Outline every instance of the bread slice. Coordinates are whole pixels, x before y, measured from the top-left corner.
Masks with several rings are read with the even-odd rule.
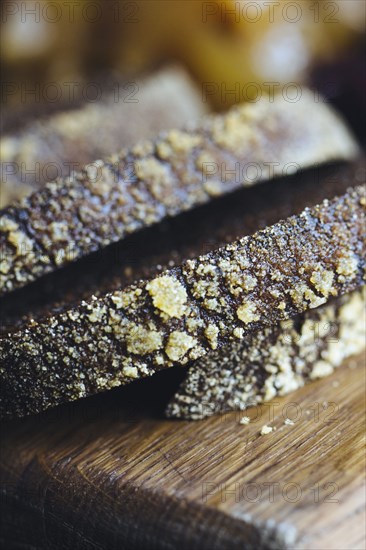
[[[92,296],[101,297],[105,293],[120,290],[137,280],[152,278],[170,268],[180,265],[188,259],[193,259],[233,242],[239,237],[252,234],[290,216],[299,214],[307,207],[345,193],[350,185],[355,186],[364,182],[365,162],[361,159],[353,164],[340,163],[314,168],[289,176],[278,178],[274,185],[272,180],[250,188],[242,189],[172,218],[131,236],[112,246],[52,273],[32,284],[1,298],[1,335],[19,329],[32,319],[36,320],[69,309],[83,300],[90,300]]]
[[[359,185],[330,200],[326,199],[320,204],[221,248],[175,267],[147,280],[142,280],[121,290],[84,302],[73,308],[39,321],[34,321],[20,331],[10,334],[1,340],[2,386],[1,412],[2,416],[19,416],[40,411],[52,406],[125,384],[168,367],[189,364],[216,350],[229,350],[234,343],[304,312],[321,306],[333,298],[355,291],[364,284],[365,260],[365,188]]]
[[[265,99],[255,104],[247,104],[233,109],[226,114],[207,117],[201,125],[181,131],[171,131],[160,135],[156,140],[142,143],[128,151],[104,161],[97,161],[71,177],[46,184],[43,189],[20,202],[3,210],[0,215],[0,246],[2,250],[1,277],[1,295],[18,289],[53,271],[166,218],[191,209],[234,190],[332,160],[350,160],[357,155],[358,147],[344,125],[325,103],[316,101],[311,91],[304,91],[301,100],[296,103],[289,103],[280,95],[271,102]]]
[[[78,86],[72,87],[73,82],[58,87],[63,96],[59,102],[63,107],[56,112],[49,112],[45,106],[35,119],[25,123],[24,119],[25,113],[20,113],[8,122],[8,126],[0,141],[0,158],[2,165],[2,180],[0,184],[0,206],[4,207],[13,201],[26,196],[43,186],[48,181],[60,176],[67,177],[71,172],[80,170],[85,164],[132,146],[140,140],[151,139],[160,131],[184,126],[188,121],[196,121],[207,113],[207,105],[202,102],[200,91],[182,67],[176,66],[165,68],[144,78],[123,81],[120,77],[110,75],[107,82],[77,82]],[[71,100],[78,92],[83,101]],[[32,105],[32,114],[36,111],[37,105]],[[71,97],[68,102],[62,100]],[[93,96],[100,97],[94,101]]]
[[[166,411],[167,417],[195,420],[202,419],[211,415],[235,410],[239,411],[290,393],[310,381],[329,375],[349,357],[361,353],[366,346],[365,287],[362,289],[332,300],[328,303],[290,319],[257,331],[219,350],[210,353],[192,364],[186,377],[168,404]]]

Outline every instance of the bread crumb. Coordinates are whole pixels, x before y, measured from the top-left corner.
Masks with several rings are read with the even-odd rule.
[[[214,324],[210,324],[206,327],[205,331],[205,335],[209,341],[212,349],[217,349],[218,341],[218,337],[219,331],[218,327]]]
[[[266,435],[272,432],[274,429],[273,427],[266,425],[264,425],[261,430],[260,434],[262,435]]]
[[[358,267],[358,260],[356,256],[352,252],[348,251],[344,251],[342,255],[339,259],[336,271],[340,275],[353,278],[356,276]]]
[[[238,327],[234,329],[233,334],[236,338],[241,339],[243,338],[244,334],[244,329],[242,328],[238,328]]]
[[[124,367],[123,369],[123,373],[126,377],[133,378],[137,378],[138,376],[138,371],[136,367],[128,366],[130,367]]]
[[[187,301],[187,294],[185,289],[179,281],[171,276],[166,275],[152,280],[146,286],[146,288],[152,298],[154,306],[170,317],[182,317],[186,308],[185,306]]]
[[[196,339],[192,337],[188,334],[184,332],[178,331],[174,331],[169,335],[168,343],[165,350],[167,355],[173,361],[177,361],[183,358],[187,351],[194,347],[197,343]]]
[[[250,418],[247,416],[245,416],[240,419],[239,424],[244,425],[248,425],[250,422]]]
[[[149,354],[160,349],[162,346],[162,337],[161,333],[155,330],[149,330],[145,328],[141,325],[137,325],[133,323],[131,324],[125,338],[126,338],[127,349],[129,353],[142,355]]]
[[[288,418],[286,418],[284,422],[285,425],[294,425],[294,421]]]
[[[255,303],[251,301],[247,301],[242,304],[237,310],[237,316],[243,323],[248,324],[255,321],[259,320],[259,315],[255,313],[257,308]]]
[[[333,287],[334,274],[331,270],[324,270],[318,271],[314,271],[311,276],[310,280],[314,285],[315,289],[324,296],[328,298],[329,294],[334,290]]]
[[[314,379],[326,377],[327,376],[333,372],[333,366],[329,363],[325,361],[321,360],[318,360],[314,365],[312,370],[310,374],[310,379]]]
[[[190,151],[195,147],[199,146],[202,141],[201,137],[177,130],[171,130],[168,134],[167,138],[174,151],[180,153],[186,153]]]

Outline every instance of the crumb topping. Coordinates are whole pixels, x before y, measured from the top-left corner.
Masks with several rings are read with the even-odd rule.
[[[196,339],[184,332],[178,331],[173,331],[169,336],[167,345],[165,350],[168,357],[173,361],[178,361],[182,359],[185,355],[187,351],[193,348],[197,342]]]
[[[178,280],[171,276],[166,275],[152,280],[145,286],[152,298],[154,306],[170,317],[182,317],[186,309],[187,297],[187,293],[185,288]]]
[[[132,323],[129,325],[128,330],[126,337],[127,349],[130,353],[138,355],[144,355],[149,354],[153,352],[162,348],[162,334],[155,330],[148,330],[138,325]]]
[[[237,316],[243,323],[248,324],[252,322],[260,320],[260,316],[256,313],[257,309],[257,307],[255,303],[250,301],[247,301],[242,304],[237,310]]]

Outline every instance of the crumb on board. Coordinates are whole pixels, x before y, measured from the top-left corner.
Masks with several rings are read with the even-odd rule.
[[[285,425],[294,425],[294,421],[288,418],[286,418],[284,422]]]
[[[266,425],[265,425],[261,428],[260,435],[267,435],[273,432],[275,429],[274,427]]]
[[[250,422],[250,418],[247,416],[245,416],[240,419],[239,424],[244,425],[248,425]]]

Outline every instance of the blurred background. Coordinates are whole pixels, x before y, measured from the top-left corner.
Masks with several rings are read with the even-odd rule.
[[[365,108],[365,2],[361,0],[300,0],[293,2],[282,0],[227,0],[213,1],[191,0],[22,0],[2,0],[1,5],[1,56],[2,124],[1,163],[46,161],[53,152],[62,150],[62,158],[86,162],[109,152],[114,143],[124,146],[139,138],[149,137],[151,132],[197,117],[208,110],[223,110],[235,103],[258,100],[262,93],[284,93],[295,98],[299,86],[306,85],[320,92],[344,114],[360,140],[364,142]],[[2,204],[6,203],[29,191],[29,186],[52,176],[21,177],[6,164],[2,182]],[[173,66],[160,83],[154,76]],[[59,111],[71,113],[71,118],[53,118]],[[126,112],[138,114],[126,122]],[[47,156],[44,150],[48,141]]]

